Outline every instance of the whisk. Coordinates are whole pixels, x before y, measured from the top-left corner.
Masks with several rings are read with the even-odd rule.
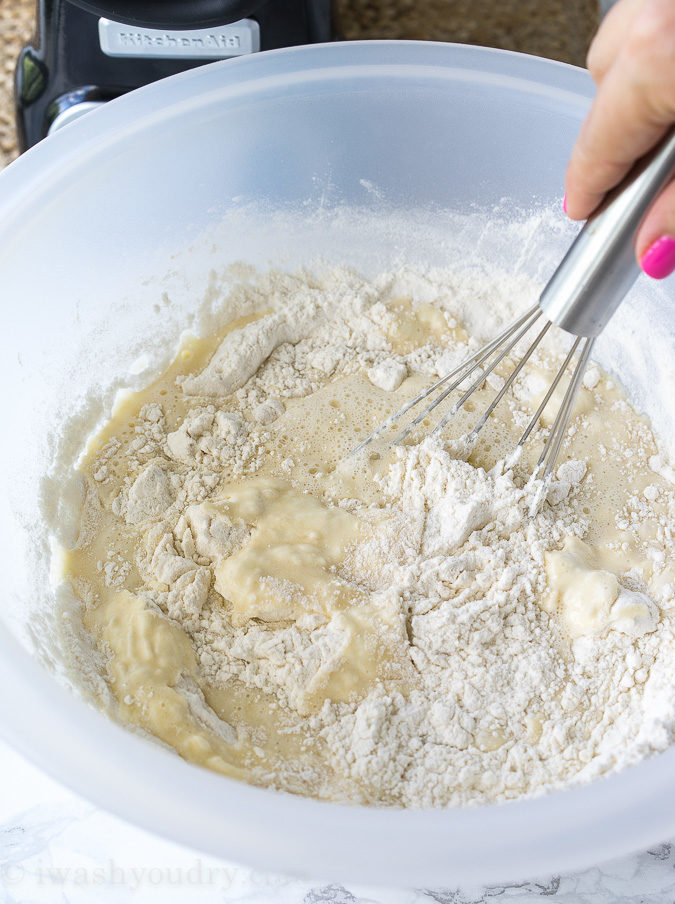
[[[574,337],[568,353],[509,459],[515,461],[568,369],[573,364],[568,384],[532,475],[533,480],[542,479],[544,487],[548,483],[564,440],[574,403],[596,340],[640,273],[634,254],[634,241],[640,225],[654,200],[675,174],[675,133],[674,129],[651,154],[641,160],[585,224],[544,289],[537,303],[456,368],[407,403],[378,427],[353,450],[355,455],[427,399],[433,398],[391,441],[392,445],[400,443],[417,427],[458,387],[463,393],[432,430],[432,435],[440,432],[502,361],[506,359],[531,330],[536,330],[531,342],[473,428],[463,438],[470,449],[490,416],[517,379],[523,368],[550,328],[555,325]],[[471,378],[471,382],[463,392],[462,385]]]

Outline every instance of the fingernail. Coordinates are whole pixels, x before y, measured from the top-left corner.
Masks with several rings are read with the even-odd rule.
[[[662,279],[670,275],[675,269],[675,238],[668,236],[662,236],[651,245],[642,256],[640,260],[640,265],[643,271],[649,276],[655,279]]]
[[[565,193],[563,200],[562,205],[564,213],[567,214],[567,196]]]

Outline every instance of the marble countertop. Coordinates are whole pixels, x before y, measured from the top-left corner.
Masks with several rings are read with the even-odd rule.
[[[481,904],[549,902],[553,904],[668,904],[675,901],[675,841],[579,873],[499,886],[438,889],[384,889],[335,885],[258,872],[213,858],[156,837],[93,806],[41,772],[0,741],[0,904],[107,904],[160,904],[187,901],[258,904]]]

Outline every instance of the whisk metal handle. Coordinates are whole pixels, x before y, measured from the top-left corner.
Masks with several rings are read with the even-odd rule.
[[[653,152],[636,164],[622,183],[610,193],[601,206],[587,221],[543,291],[539,303],[545,317],[575,336],[595,337],[602,331],[641,271],[635,257],[634,245],[637,232],[649,209],[661,191],[675,176],[675,130],[671,130]]]

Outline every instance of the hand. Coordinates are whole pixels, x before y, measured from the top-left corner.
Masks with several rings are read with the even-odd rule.
[[[653,147],[675,122],[675,0],[620,0],[606,16],[590,48],[587,63],[598,90],[591,109],[581,129],[567,169],[565,210],[572,220],[586,219],[599,204],[607,191],[620,182],[636,161]],[[643,271],[656,278],[663,278],[675,270],[675,181],[657,199],[640,229],[636,241],[636,254]]]

